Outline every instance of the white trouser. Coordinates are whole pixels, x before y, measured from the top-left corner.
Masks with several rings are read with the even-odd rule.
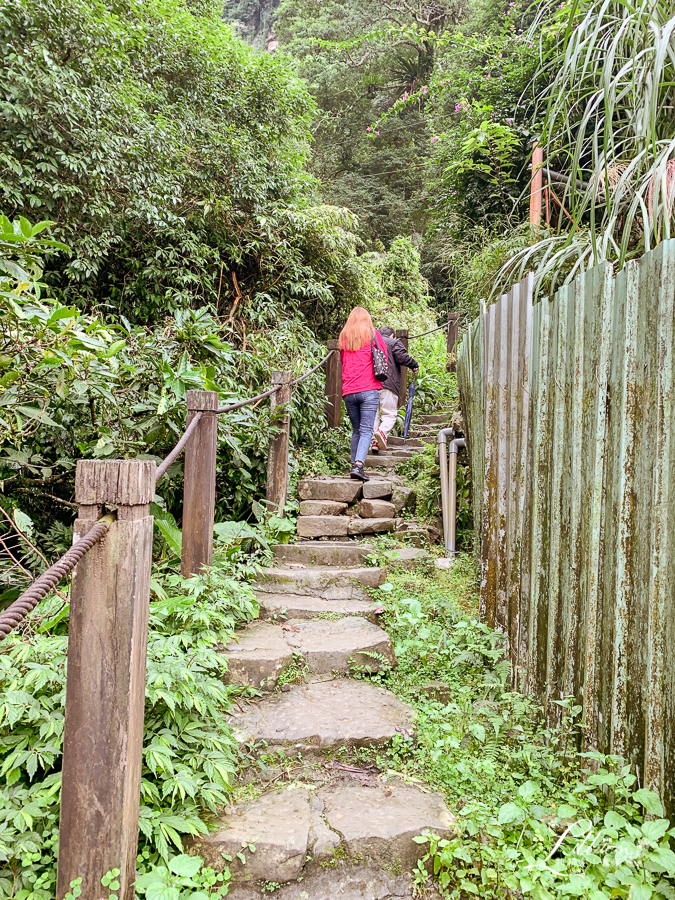
[[[374,429],[376,432],[379,428],[387,438],[397,419],[398,395],[388,390],[384,389],[380,391],[380,404],[379,409],[376,415]]]

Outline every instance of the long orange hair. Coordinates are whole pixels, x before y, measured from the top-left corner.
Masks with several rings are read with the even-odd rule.
[[[351,312],[345,326],[340,334],[339,341],[340,350],[357,351],[367,342],[370,341],[374,331],[371,317],[368,311],[364,307],[356,306]]]

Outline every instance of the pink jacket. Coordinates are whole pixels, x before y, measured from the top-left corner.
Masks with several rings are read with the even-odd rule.
[[[376,379],[373,373],[372,354],[370,339],[356,351],[340,350],[342,365],[342,396],[358,392],[382,389],[382,383]],[[387,347],[380,333],[375,331],[377,346],[387,354]]]

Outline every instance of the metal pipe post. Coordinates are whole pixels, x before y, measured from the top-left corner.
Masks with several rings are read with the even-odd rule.
[[[448,519],[449,523],[448,538],[446,541],[446,548],[450,555],[455,555],[456,551],[456,521],[457,487],[456,479],[457,473],[457,455],[459,447],[465,447],[466,443],[464,438],[459,438],[452,441],[448,447],[449,461],[449,502]]]

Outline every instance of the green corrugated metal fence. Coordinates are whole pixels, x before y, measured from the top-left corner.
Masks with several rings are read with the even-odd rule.
[[[558,291],[553,299],[532,303],[531,275],[505,295],[471,324],[459,353],[458,374],[473,476],[476,533],[480,535],[481,615],[508,636],[515,686],[542,700],[551,723],[558,717],[556,701],[572,695],[583,706],[585,748],[620,754],[636,765],[641,782],[659,792],[670,810],[675,810],[675,667],[666,664],[675,658],[675,393],[673,365],[675,314],[675,240],[668,240],[614,276],[609,265],[595,267]]]

